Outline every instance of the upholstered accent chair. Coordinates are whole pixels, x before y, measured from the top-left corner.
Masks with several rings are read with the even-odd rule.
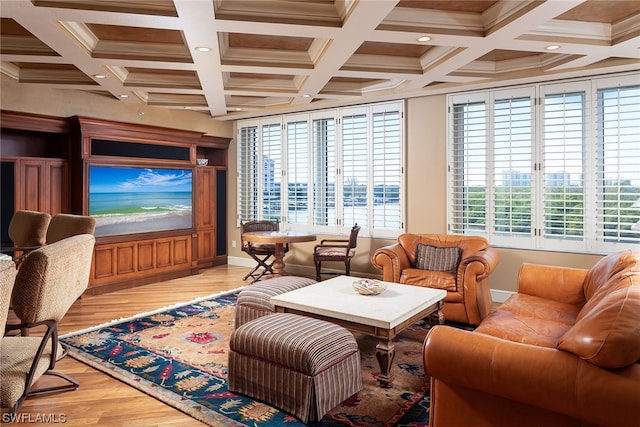
[[[47,244],[55,243],[56,242],[69,237],[81,234],[94,234],[96,225],[96,221],[94,217],[88,216],[64,213],[60,213],[52,216],[46,235],[46,240]]]
[[[489,284],[489,276],[499,261],[498,252],[490,246],[485,238],[478,236],[435,234],[405,234],[399,235],[397,243],[376,250],[372,256],[372,263],[374,267],[383,271],[383,281],[442,289],[447,291],[443,311],[445,320],[477,325],[488,315],[492,307],[492,302]]]
[[[246,280],[251,276],[253,284],[258,281],[264,276],[269,274],[273,274],[273,270],[272,266],[275,261],[273,258],[275,254],[275,244],[260,243],[256,243],[245,241],[242,237],[246,232],[265,231],[279,231],[280,226],[279,221],[255,220],[257,221],[249,221],[245,222],[241,221],[240,225],[241,237],[241,250],[249,255],[256,263],[255,267],[242,278]],[[285,254],[289,249],[288,244],[284,244],[284,250]]]
[[[351,229],[350,234],[348,239],[325,239],[321,240],[320,244],[315,246],[313,257],[316,269],[316,281],[321,281],[321,274],[343,274],[340,272],[321,271],[322,262],[337,262],[344,263],[345,267],[345,274],[350,276],[350,264],[351,260],[355,255],[355,249],[357,245],[357,237],[361,227],[356,224]]]
[[[51,215],[45,212],[41,212],[28,210],[18,210],[13,215],[10,221],[8,229],[8,235],[14,245],[12,247],[2,248],[2,253],[11,254],[18,267],[23,259],[32,251],[44,245],[46,241],[46,235],[51,219]]]
[[[78,388],[78,382],[67,376],[54,370],[56,362],[67,353],[58,340],[57,324],[64,316],[70,307],[87,288],[95,239],[93,235],[83,234],[58,241],[35,250],[26,258],[17,273],[11,296],[11,301],[15,314],[20,320],[20,324],[3,326],[6,330],[39,327],[44,326],[46,330],[42,336],[4,336],[0,342],[0,395],[2,407],[9,408],[11,412],[17,412],[27,397],[72,390]],[[34,390],[32,385],[44,374],[56,376],[66,381],[63,384]],[[7,296],[2,292],[2,305],[7,304],[4,300]],[[6,309],[0,317],[6,318]]]

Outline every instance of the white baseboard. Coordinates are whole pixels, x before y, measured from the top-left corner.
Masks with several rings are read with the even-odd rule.
[[[508,291],[493,289],[490,290],[492,297],[492,301],[495,303],[503,303],[512,295],[516,293],[512,291]]]
[[[311,277],[315,277],[315,267],[311,266],[303,265],[287,264],[287,271],[291,273]],[[242,266],[250,268],[254,267],[257,264],[252,259],[243,257],[235,257],[229,256],[226,261],[230,265]],[[502,303],[516,292],[494,289],[490,289],[493,303]],[[373,277],[370,275],[352,271],[351,274],[358,277]],[[376,278],[381,279],[381,275]]]

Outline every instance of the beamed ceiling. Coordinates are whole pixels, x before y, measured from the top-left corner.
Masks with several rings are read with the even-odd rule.
[[[638,70],[640,41],[640,1],[608,0],[494,1],[368,0],[1,0],[1,71],[21,83],[97,93],[125,102],[174,109],[191,109],[224,120],[344,105],[572,77]],[[428,41],[418,41],[421,36],[431,37]],[[551,45],[560,46],[554,50],[545,49]]]

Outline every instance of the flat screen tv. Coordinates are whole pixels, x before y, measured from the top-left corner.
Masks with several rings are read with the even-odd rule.
[[[185,229],[193,228],[192,203],[193,186],[192,169],[172,169],[124,166],[106,166],[90,165],[88,185],[89,195],[89,214],[96,218],[95,237]]]

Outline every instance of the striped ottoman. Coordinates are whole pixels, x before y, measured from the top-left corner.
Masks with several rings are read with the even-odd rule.
[[[251,321],[234,330],[231,336],[228,371],[228,389],[267,403],[297,417],[303,422],[318,421],[330,410],[363,388],[359,351],[354,336],[345,328],[325,321],[288,313],[274,313]]]
[[[249,285],[240,291],[236,302],[235,323],[236,328],[249,321],[268,314],[274,313],[275,309],[273,305],[270,301],[271,297],[316,283],[315,280],[303,277],[293,276],[280,276]]]

